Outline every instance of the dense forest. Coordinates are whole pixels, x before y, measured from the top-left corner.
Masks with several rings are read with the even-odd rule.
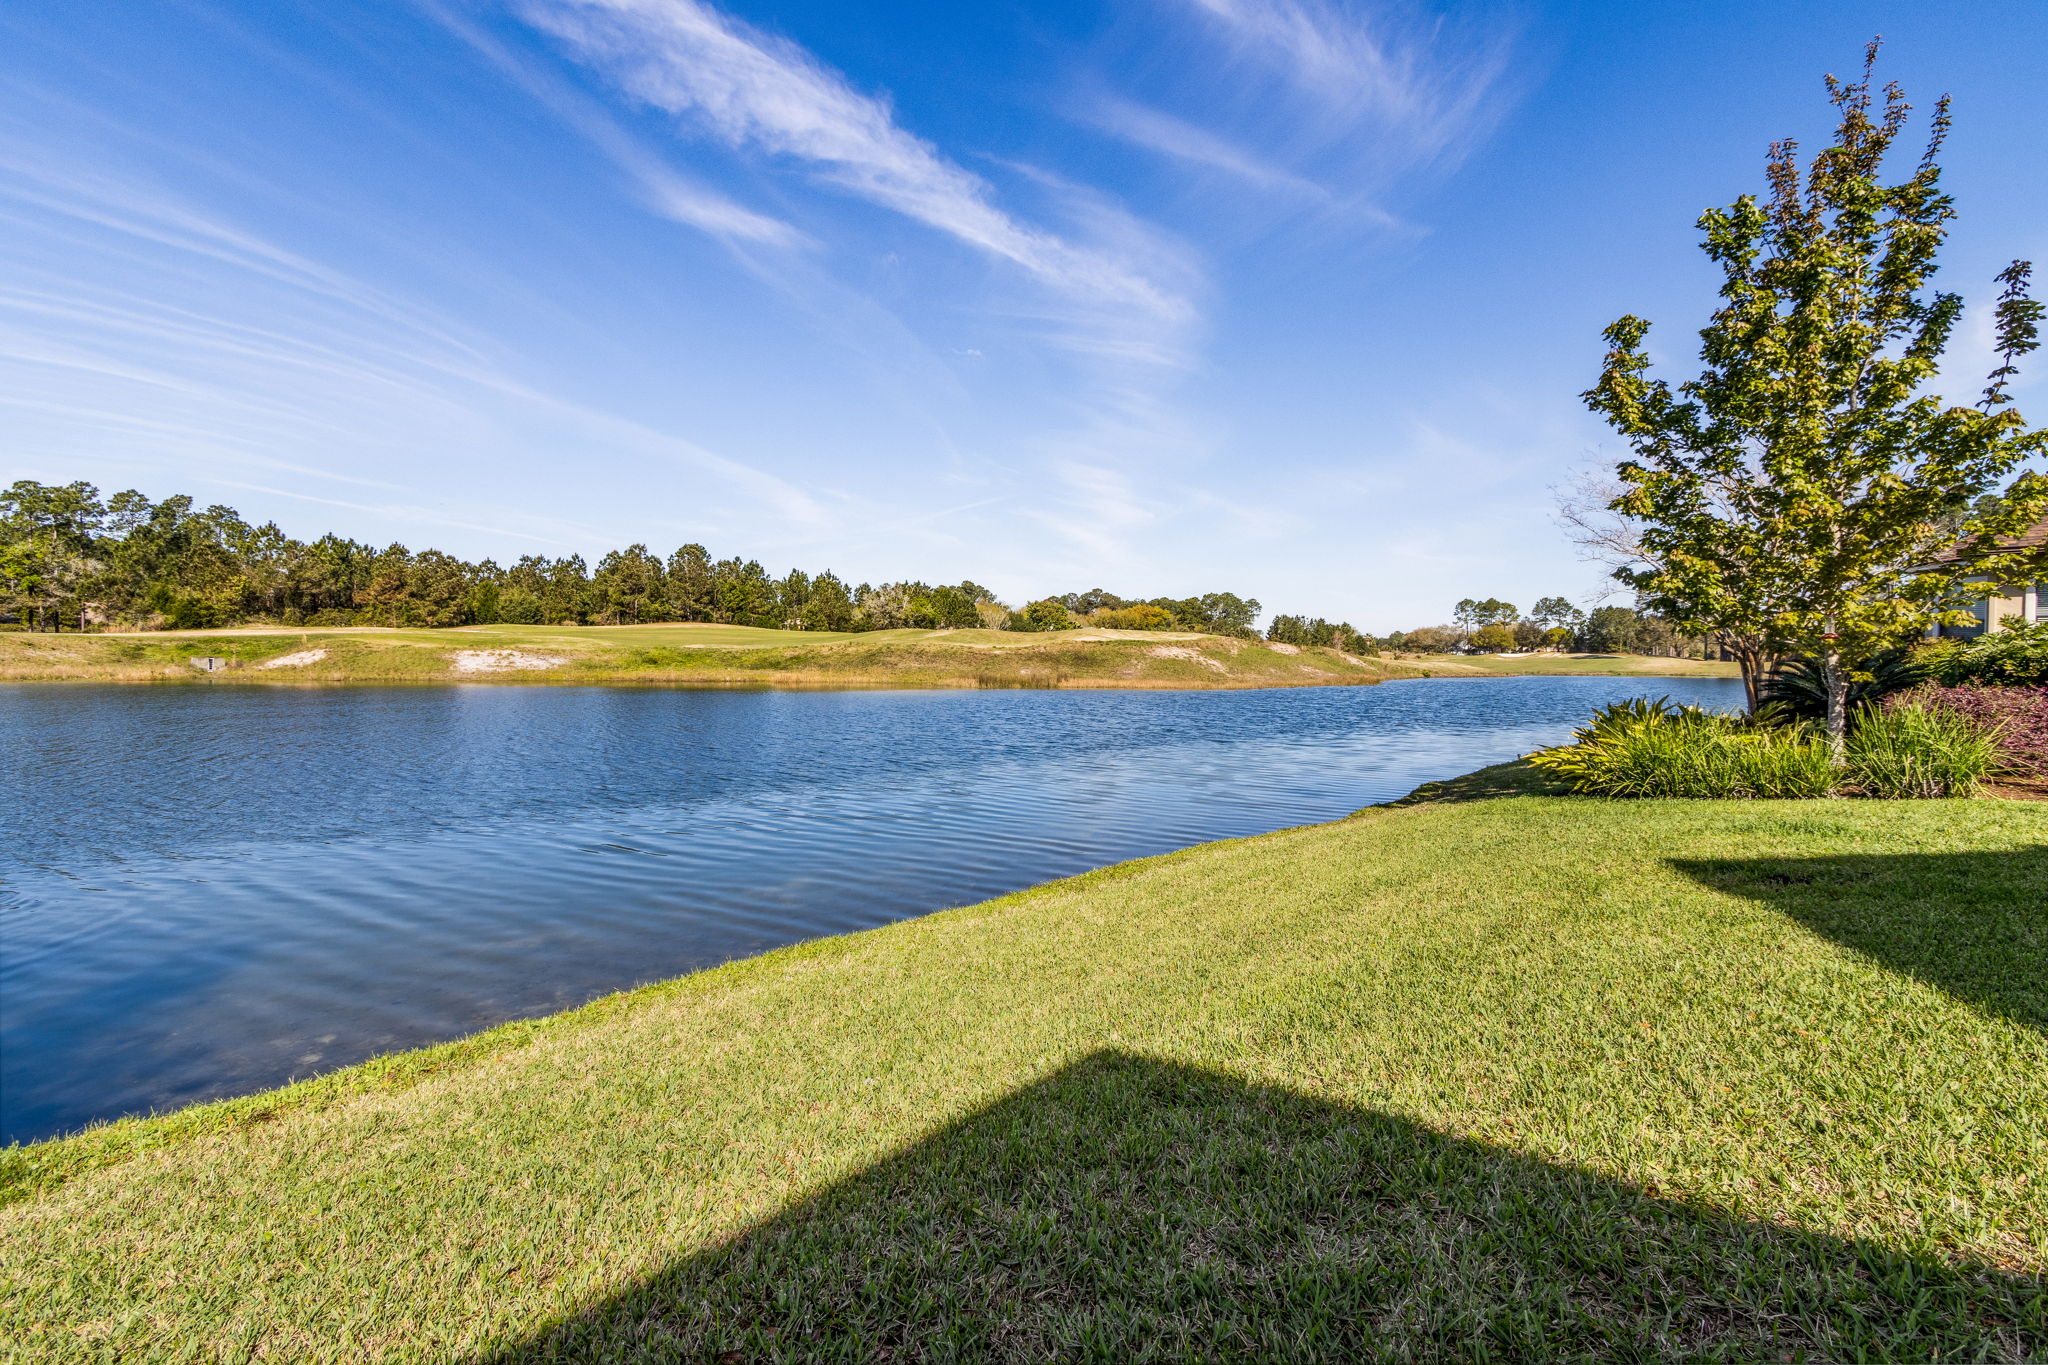
[[[27,629],[191,629],[261,622],[300,626],[442,627],[473,624],[613,624],[699,622],[845,633],[907,627],[1051,631],[1087,626],[1141,630],[1181,630],[1253,638],[1262,604],[1226,591],[1185,598],[1128,598],[1100,589],[1044,597],[1013,608],[973,581],[933,586],[921,581],[848,584],[832,571],[769,573],[757,559],[715,558],[702,544],[686,544],[664,557],[639,544],[604,554],[593,566],[577,555],[471,562],[439,550],[374,546],[331,534],[306,543],[270,524],[252,525],[233,509],[178,495],[155,501],[132,489],[103,498],[92,484],[47,485],[25,479],[0,492],[0,610]],[[1700,652],[1700,640],[1680,636],[1659,618],[1612,605],[1584,613],[1563,598],[1549,596],[1525,614],[1499,599],[1459,602],[1453,623],[1375,637],[1344,622],[1277,614],[1263,632],[1270,641],[1367,653],[1497,652],[1554,649],[1681,654]]]
[[[919,581],[848,584],[833,572],[770,574],[756,559],[716,558],[701,544],[685,544],[664,558],[639,544],[607,553],[590,566],[581,556],[526,556],[507,566],[396,544],[381,548],[331,534],[309,542],[289,537],[271,522],[256,527],[225,505],[201,508],[186,494],[154,501],[131,489],[105,498],[88,482],[56,486],[21,480],[0,494],[0,604],[20,625],[51,630],[105,627],[187,629],[262,622],[309,626],[361,625],[439,627],[473,624],[705,622],[798,630],[863,631],[908,627],[1043,631],[1083,626],[1187,630],[1250,637],[1261,605],[1227,592],[1184,598],[1127,599],[1100,589],[1044,598],[1013,610],[976,582],[932,585]]]

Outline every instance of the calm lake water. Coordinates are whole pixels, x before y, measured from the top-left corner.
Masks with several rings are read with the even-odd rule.
[[[1723,707],[1740,704],[1735,681],[1511,678],[1413,681],[1366,687],[1224,692],[721,692],[501,686],[386,688],[0,686],[0,1140],[34,1140],[102,1118],[237,1094],[800,940],[883,924],[1137,856],[1334,817],[1563,738],[1596,705],[1649,691]]]

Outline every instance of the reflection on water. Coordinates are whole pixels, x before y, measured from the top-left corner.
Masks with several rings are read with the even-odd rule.
[[[0,1139],[28,1141],[105,1117],[235,1094],[804,939],[882,924],[1136,856],[1333,817],[1562,738],[1595,705],[1645,691],[1640,679],[1514,678],[1251,692],[729,692],[497,687],[288,689],[0,686]],[[1675,679],[1654,690],[1719,706],[1738,702],[1738,683]]]

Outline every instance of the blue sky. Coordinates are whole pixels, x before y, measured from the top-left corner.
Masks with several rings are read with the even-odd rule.
[[[688,542],[859,580],[974,578],[1012,599],[1097,586],[1143,596],[1225,589],[1381,630],[1442,620],[1460,596],[1594,595],[1603,584],[1551,524],[1551,486],[1616,448],[1576,401],[1598,369],[1600,327],[1624,311],[1650,316],[1666,354],[1684,361],[1714,287],[1690,222],[1757,184],[1769,140],[1826,134],[1822,72],[1849,72],[1870,35],[1921,108],[1952,92],[1958,124],[1945,162],[1962,211],[1941,282],[1979,301],[2009,258],[2048,260],[2048,4],[1987,2],[1416,5],[1368,0],[1162,0],[856,4],[755,0],[10,0],[0,24],[0,475],[191,493],[286,527],[500,558]],[[1988,331],[1973,323],[1956,355],[1958,395],[1981,388]]]

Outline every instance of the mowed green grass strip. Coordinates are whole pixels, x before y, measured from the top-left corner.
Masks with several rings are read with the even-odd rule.
[[[347,1360],[2028,1359],[2048,1347],[2048,807],[2023,802],[1626,803],[1510,795],[1372,811],[1344,822],[1198,848],[865,934],[807,945],[605,1002],[425,1066],[373,1064],[245,1123],[224,1109],[123,1127],[134,1140],[0,1214],[0,1349],[21,1360]],[[64,1174],[68,1143],[15,1153]]]

